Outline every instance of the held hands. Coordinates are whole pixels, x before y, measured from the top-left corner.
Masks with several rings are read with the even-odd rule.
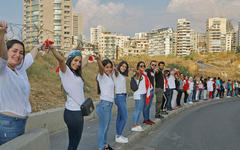
[[[7,33],[8,25],[7,26],[6,22],[2,21],[0,21],[0,34],[3,35]]]

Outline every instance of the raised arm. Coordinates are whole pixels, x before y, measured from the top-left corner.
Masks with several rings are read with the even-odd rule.
[[[113,63],[113,69],[116,77],[118,77],[119,73],[116,66],[118,65],[114,62]]]
[[[60,68],[61,72],[65,73],[66,71],[66,65],[64,57],[59,54],[53,46],[49,46],[51,47],[49,48],[52,52],[55,57],[59,63]]]
[[[100,56],[96,56],[97,64],[98,62],[99,71],[100,75],[103,75],[104,73],[104,67],[100,58]]]
[[[88,54],[82,61],[82,70],[88,63],[88,61],[90,56]]]
[[[5,60],[8,60],[8,57],[6,44],[4,38],[5,33],[6,35],[7,29],[7,24],[4,22],[0,22],[0,57]]]

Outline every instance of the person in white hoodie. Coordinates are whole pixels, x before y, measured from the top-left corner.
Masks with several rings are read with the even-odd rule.
[[[193,79],[194,78],[190,77],[188,83],[189,81],[189,85],[188,94],[189,94],[188,98],[188,102],[189,104],[193,104],[192,99],[193,92],[194,84]]]
[[[209,79],[207,83],[207,88],[209,95],[209,99],[213,98],[212,97],[213,91],[213,83],[214,83],[212,78],[209,77],[208,79]]]

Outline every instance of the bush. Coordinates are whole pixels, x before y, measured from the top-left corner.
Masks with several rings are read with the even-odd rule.
[[[179,64],[168,64],[168,66],[166,67],[171,68],[176,68],[180,71],[178,72],[185,74],[183,75],[191,76],[191,74],[188,67],[183,66]]]

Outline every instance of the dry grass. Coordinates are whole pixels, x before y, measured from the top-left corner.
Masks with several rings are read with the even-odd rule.
[[[28,74],[31,86],[31,95],[30,100],[32,105],[33,111],[39,111],[51,108],[55,108],[60,106],[64,106],[65,102],[64,96],[61,88],[61,84],[60,79],[58,75],[55,71],[58,65],[56,59],[50,54],[48,54],[43,56],[39,55],[36,59],[32,67],[28,70]],[[199,69],[195,63],[196,60],[200,60],[206,63],[213,65],[217,67],[217,69],[210,69],[205,71],[204,74],[206,76],[219,76],[225,79],[229,78],[237,80],[240,80],[240,55],[236,55],[235,53],[220,53],[218,54],[213,54],[203,55],[193,54],[187,57],[165,56],[159,56],[151,57],[147,56],[129,57],[125,57],[116,61],[119,62],[122,60],[124,60],[128,62],[131,68],[136,68],[137,61],[144,61],[148,68],[151,60],[162,61],[166,62],[166,66],[172,64],[181,66],[187,68],[192,75],[197,75],[199,76],[203,74]],[[83,69],[83,77],[85,85],[85,98],[90,97],[96,100],[100,99],[98,94],[97,96],[97,87],[96,78],[98,71],[97,64],[93,62],[87,65],[87,67]],[[129,81],[132,73],[131,71],[127,80],[127,88],[131,95],[132,93],[129,87]],[[228,75],[224,77],[224,71]]]

